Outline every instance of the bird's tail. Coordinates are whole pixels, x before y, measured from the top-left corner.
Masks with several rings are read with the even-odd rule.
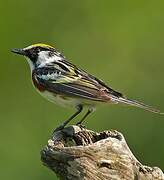
[[[149,111],[155,113],[161,114],[164,115],[164,113],[160,112],[161,111],[155,108],[145,104],[141,102],[135,101],[137,100],[132,100],[122,97],[120,97],[112,96],[112,99],[110,99],[116,103],[120,103],[129,105],[141,108],[147,111]]]

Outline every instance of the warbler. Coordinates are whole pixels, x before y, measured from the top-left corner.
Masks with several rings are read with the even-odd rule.
[[[72,107],[76,109],[76,112],[59,126],[59,130],[63,128],[75,117],[83,111],[83,107],[87,107],[87,112],[81,120],[76,124],[81,124],[84,120],[90,113],[94,111],[97,105],[102,103],[107,104],[123,104],[135,106],[153,112],[162,114],[159,110],[149,106],[137,101],[126,98],[123,94],[114,90],[108,86],[101,80],[81,69],[76,66],[67,60],[64,55],[55,48],[49,45],[43,44],[35,44],[24,48],[18,49],[12,49],[12,52],[23,56],[26,58],[30,66],[31,72],[32,81],[34,86],[42,96],[46,98],[52,102],[64,106]]]

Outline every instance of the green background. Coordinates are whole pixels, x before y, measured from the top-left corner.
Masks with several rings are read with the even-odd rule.
[[[0,3],[0,34],[1,38],[0,55],[0,84],[1,82],[0,94],[0,179],[11,180],[9,179],[26,180],[46,180],[54,179],[54,174],[41,164],[40,159],[40,150],[46,143],[53,129],[75,111],[71,109],[64,109],[53,104],[42,98],[34,89],[31,84],[29,68],[27,62],[23,58],[10,53],[10,48],[22,47],[41,42],[53,45],[62,51],[69,60],[84,69],[102,79],[110,86],[124,93],[129,97],[139,100],[151,105],[154,105],[164,111],[164,82],[163,84],[164,70],[164,1],[143,0],[133,1],[114,1],[104,0],[100,1],[86,0],[81,1],[75,0],[69,0],[35,1],[7,0]],[[140,109],[117,105],[113,106],[109,106],[101,107],[92,115],[87,119],[86,126],[91,129],[98,131],[110,129],[116,129],[122,132],[126,138],[131,149],[138,159],[144,164],[152,166],[158,166],[164,170],[164,116],[146,112]]]

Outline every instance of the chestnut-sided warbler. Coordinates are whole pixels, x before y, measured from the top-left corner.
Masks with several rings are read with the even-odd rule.
[[[103,103],[106,104],[125,104],[134,106],[156,113],[160,113],[160,111],[154,108],[137,101],[128,99],[120,93],[114,90],[108,86],[101,80],[81,69],[76,66],[68,61],[64,56],[53,47],[49,45],[43,44],[36,44],[20,49],[12,49],[12,52],[17,54],[22,55],[26,58],[30,66],[31,72],[32,81],[35,87],[40,94],[52,102],[57,103],[61,105],[75,108],[77,111],[58,128],[61,129],[66,125],[76,116],[82,111],[84,106],[88,108],[87,112],[78,124],[81,124],[84,119],[92,112],[94,111],[96,106]]]

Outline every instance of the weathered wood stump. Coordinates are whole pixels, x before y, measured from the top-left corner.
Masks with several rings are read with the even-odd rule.
[[[64,129],[54,132],[46,147],[41,151],[41,159],[44,164],[50,169],[56,173],[59,179],[70,180],[164,180],[164,175],[161,169],[157,167],[150,167],[142,165],[135,157],[130,150],[122,134],[114,130],[106,131],[98,133],[78,126],[71,126]]]

